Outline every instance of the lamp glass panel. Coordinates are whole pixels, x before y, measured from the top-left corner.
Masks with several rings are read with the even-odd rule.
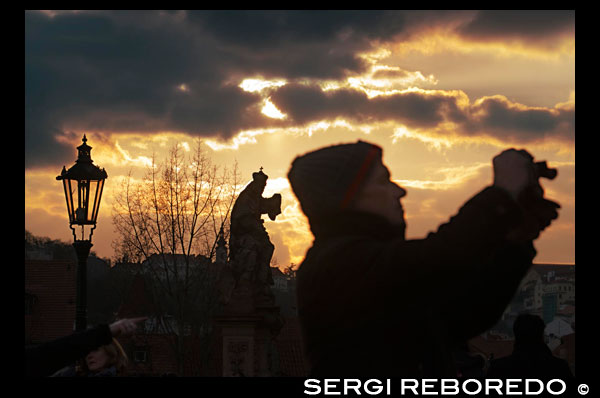
[[[92,220],[95,224],[98,216],[102,193],[103,190],[104,180],[96,180],[98,181],[93,181],[95,188],[94,203],[92,215]]]
[[[75,209],[73,200],[73,196],[75,192],[76,187],[72,183],[70,179],[64,179],[63,182],[66,196],[67,206],[67,211],[68,209],[70,223],[75,223]]]
[[[75,217],[76,223],[80,224],[86,222],[87,207],[87,203],[86,199],[89,188],[86,180],[77,180],[78,190],[78,207],[75,211]]]

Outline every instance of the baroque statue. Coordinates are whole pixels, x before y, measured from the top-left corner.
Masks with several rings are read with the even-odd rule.
[[[272,302],[273,294],[270,287],[273,283],[270,264],[274,249],[264,225],[263,214],[267,214],[273,222],[281,212],[281,195],[277,193],[268,198],[262,197],[268,176],[264,174],[261,167],[259,172],[253,172],[253,179],[240,194],[233,207],[231,215],[230,258],[238,284],[253,286],[254,297],[260,302]]]

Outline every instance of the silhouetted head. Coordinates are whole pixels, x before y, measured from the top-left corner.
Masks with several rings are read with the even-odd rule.
[[[253,181],[255,181],[258,183],[256,184],[261,184],[266,185],[266,181],[268,178],[268,177],[262,170],[262,166],[261,169],[260,168],[259,172],[255,172],[251,175],[253,176]]]
[[[356,143],[335,145],[319,149],[298,157],[293,162],[288,175],[291,187],[298,199],[303,211],[311,222],[345,210],[358,210],[383,216],[393,224],[404,224],[404,215],[399,200],[407,192],[391,181],[389,172],[382,162],[382,150],[379,146],[362,141]]]
[[[515,338],[515,344],[522,345],[526,345],[537,344],[543,342],[543,338],[545,327],[544,321],[539,316],[530,314],[521,314],[516,319],[513,326],[513,330]]]
[[[263,192],[266,186],[266,182],[269,177],[263,172],[262,169],[258,172],[252,173],[253,179],[247,187],[246,190],[252,192],[256,194],[262,195]]]

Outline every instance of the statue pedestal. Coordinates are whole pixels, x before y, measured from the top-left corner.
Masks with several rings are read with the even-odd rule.
[[[222,338],[222,375],[231,377],[242,376],[250,377],[257,375],[256,353],[257,349],[255,342],[256,338],[256,326],[260,320],[258,317],[245,317],[241,316],[237,317],[228,316],[223,318],[217,318],[217,321],[220,326]]]
[[[266,298],[256,298],[254,286],[250,281],[240,281],[233,291],[229,302],[225,307],[220,315],[215,318],[221,332],[222,352],[222,375],[231,377],[242,376],[276,376],[279,367],[277,351],[274,345],[274,340],[283,325],[280,315],[280,309],[273,300]]]

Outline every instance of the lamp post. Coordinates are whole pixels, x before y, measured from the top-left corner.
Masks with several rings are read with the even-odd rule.
[[[70,227],[74,237],[74,246],[78,259],[76,289],[76,308],[75,331],[85,330],[87,326],[87,281],[86,277],[87,259],[92,245],[91,240],[96,224],[104,182],[107,177],[106,171],[93,164],[91,157],[91,147],[87,145],[87,137],[83,135],[83,144],[78,147],[78,158],[73,166],[67,170],[64,166],[60,175],[55,179],[62,180],[66,201]],[[77,239],[75,227],[81,226],[81,239]],[[85,240],[84,231],[85,226],[91,227],[89,231],[89,237]]]

